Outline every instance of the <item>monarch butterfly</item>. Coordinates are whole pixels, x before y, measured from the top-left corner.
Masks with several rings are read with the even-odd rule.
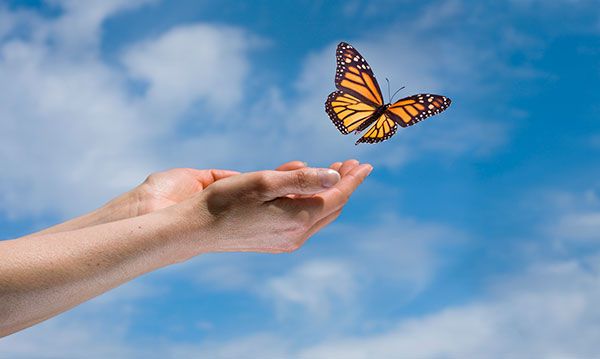
[[[377,143],[388,139],[396,133],[397,125],[404,127],[410,126],[427,118],[443,111],[450,106],[451,100],[444,96],[429,94],[419,94],[404,98],[392,103],[384,103],[380,88],[370,66],[358,51],[352,46],[342,41],[337,47],[336,52],[337,67],[335,77],[335,84],[337,89],[328,96],[325,105],[326,112],[339,131],[344,134],[361,132],[371,126],[355,143]]]

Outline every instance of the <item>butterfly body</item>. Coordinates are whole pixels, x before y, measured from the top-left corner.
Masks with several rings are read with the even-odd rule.
[[[394,135],[398,125],[402,127],[410,126],[426,118],[439,113],[446,109],[452,101],[444,96],[429,94],[419,94],[404,98],[392,103],[384,103],[380,88],[370,66],[358,51],[349,44],[343,42],[338,45],[336,52],[337,66],[335,80],[337,91],[332,92],[328,97],[325,104],[326,111],[334,124],[342,134],[355,133],[361,132],[368,128],[364,135],[355,143],[377,143],[388,139]]]
[[[354,133],[358,133],[369,127],[372,124],[385,113],[387,109],[391,106],[391,103],[388,103],[377,108],[373,114],[366,120],[361,124],[358,126],[356,130],[354,130]]]

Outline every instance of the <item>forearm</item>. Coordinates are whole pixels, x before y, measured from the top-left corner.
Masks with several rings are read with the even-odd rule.
[[[0,242],[0,337],[32,325],[62,312],[149,271],[190,258],[190,238],[184,234],[187,224],[174,211],[159,211],[146,215],[66,232],[54,233]]]
[[[81,216],[28,235],[25,237],[35,237],[46,234],[64,232],[116,221],[137,216],[139,213],[138,207],[141,200],[137,194],[137,188],[112,200],[101,207],[93,211]]]

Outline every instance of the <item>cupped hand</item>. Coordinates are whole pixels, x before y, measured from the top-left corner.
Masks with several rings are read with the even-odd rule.
[[[144,182],[133,190],[132,195],[128,198],[134,198],[131,204],[132,210],[132,215],[136,216],[145,214],[168,207],[181,202],[196,194],[215,182],[228,177],[239,174],[239,172],[230,170],[214,169],[201,170],[189,168],[176,168],[165,171],[151,174]],[[276,170],[283,171],[292,170],[304,167],[305,163],[298,161],[292,161],[279,166]]]
[[[313,234],[334,220],[339,214],[351,195],[373,168],[368,164],[360,164],[355,160],[350,160],[343,163],[334,163],[330,169],[316,168],[299,168],[286,171],[264,171],[241,174],[220,180],[212,184],[205,190],[178,206],[178,215],[189,219],[188,223],[195,253],[189,253],[193,256],[203,252],[228,251],[246,251],[276,253],[295,251]]]

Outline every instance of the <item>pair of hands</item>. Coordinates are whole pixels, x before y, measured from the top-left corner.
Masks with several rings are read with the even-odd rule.
[[[297,161],[286,163],[276,170],[245,173],[221,170],[176,169],[151,175],[144,183],[93,212],[25,237],[0,242],[0,319],[0,337],[25,328],[62,312],[145,273],[207,252],[246,251],[273,253],[289,252],[298,248],[313,234],[337,218],[350,196],[373,168],[367,164],[360,165],[356,160],[333,163],[329,169],[310,168]]]
[[[355,160],[333,163],[329,169],[310,168],[300,161],[287,162],[275,170],[246,173],[224,170],[175,169],[150,175],[145,182],[129,193],[131,214],[137,216],[157,212],[163,212],[172,218],[179,218],[178,225],[184,236],[191,244],[181,260],[206,252],[231,251],[249,251],[274,253],[289,252],[297,249],[313,234],[337,218],[352,193],[373,169],[369,164],[360,164]]]

